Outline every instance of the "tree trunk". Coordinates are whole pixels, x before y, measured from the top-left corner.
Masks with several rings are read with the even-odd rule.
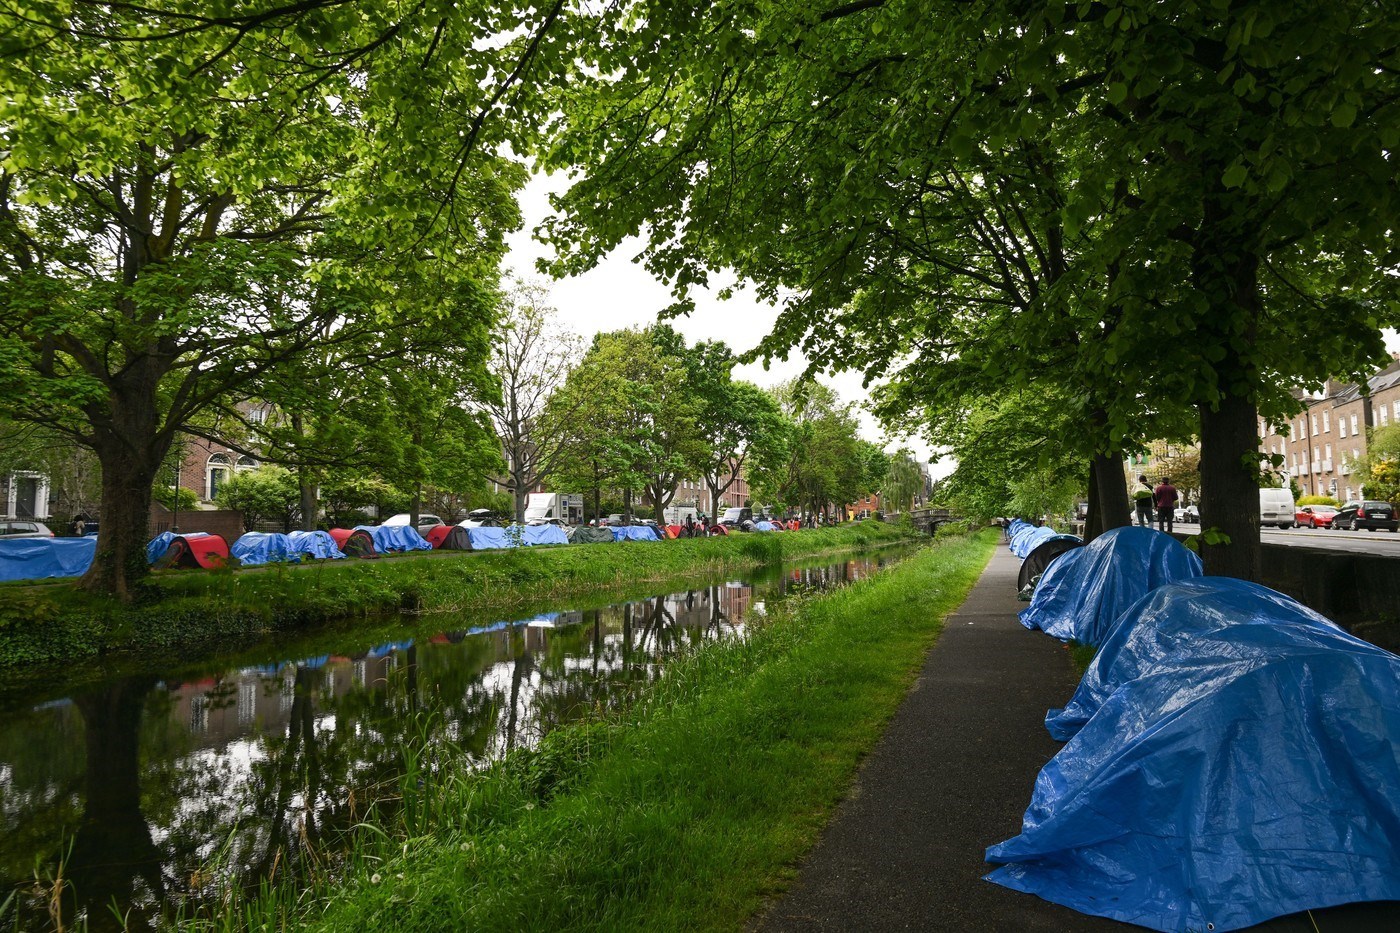
[[[1257,581],[1260,575],[1259,498],[1258,470],[1253,465],[1257,454],[1257,408],[1250,400],[1228,395],[1215,406],[1200,406],[1201,453],[1200,550],[1207,574]],[[1213,533],[1224,533],[1230,542],[1209,543]]]
[[[1087,499],[1087,511],[1083,539],[1086,544],[1092,541],[1104,531],[1098,481],[1096,460],[1091,459],[1088,472]]]
[[[524,520],[525,505],[527,493],[527,489],[520,477],[512,477],[515,481],[513,490],[514,504],[514,516],[516,524],[523,524]]]
[[[416,530],[420,517],[422,501],[422,486],[421,482],[416,482],[414,488],[414,492],[411,498],[409,509],[409,520],[408,524]]]
[[[1097,490],[1100,510],[1100,531],[1104,532],[1132,524],[1132,519],[1121,453],[1095,454],[1092,463],[1093,476]]]
[[[97,549],[92,564],[80,582],[80,587],[93,592],[116,596],[126,602],[133,598],[135,586],[148,573],[147,546],[150,536],[150,512],[153,484],[165,451],[152,449],[153,440],[134,437],[99,441],[96,451],[102,470],[102,508]]]
[[[631,487],[624,489],[624,497],[623,510],[624,520],[631,521],[633,508],[633,492]]]
[[[309,531],[317,531],[319,516],[319,504],[318,487],[309,471],[304,468],[299,472],[299,481],[301,524],[302,530]]]

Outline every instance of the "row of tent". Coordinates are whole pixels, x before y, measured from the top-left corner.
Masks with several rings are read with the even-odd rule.
[[[1065,744],[1039,775],[1020,835],[987,849],[986,860],[1000,865],[987,880],[1089,913],[1165,931],[1242,929],[1279,916],[1355,902],[1400,899],[1400,657],[1360,639],[1286,595],[1244,580],[1203,576],[1201,560],[1172,537],[1148,528],[1126,527],[1059,554],[1048,564],[1020,621],[1028,628],[1098,648],[1069,704],[1046,715],[1047,730]]]
[[[201,533],[162,533],[147,543],[147,560],[154,568],[189,567],[217,568],[227,564],[231,556],[244,566],[352,557],[373,557],[381,554],[425,550],[491,550],[526,546],[660,540],[657,529],[647,526],[596,527],[582,526],[567,529],[554,525],[521,525],[468,528],[457,525],[441,525],[430,530],[426,538],[410,526],[366,526],[326,531],[296,531],[285,534],[250,532],[239,537],[231,547],[221,535]],[[0,582],[79,576],[86,572],[95,556],[97,536],[78,538],[47,538],[0,540]],[[671,526],[662,533],[671,538],[679,536],[680,526]]]

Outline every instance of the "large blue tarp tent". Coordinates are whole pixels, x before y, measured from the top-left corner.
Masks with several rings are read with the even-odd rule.
[[[1380,650],[1343,632],[1337,625],[1288,596],[1256,584],[1228,577],[1203,577],[1157,588],[1124,612],[1090,663],[1075,692],[1064,708],[1048,712],[1045,726],[1056,740],[1065,741],[1074,736],[1121,684],[1144,675],[1173,670],[1192,671],[1203,666],[1222,663],[1265,663],[1283,653],[1283,644],[1311,646],[1324,644],[1338,649],[1371,652]]]
[[[1054,637],[1097,646],[1106,638],[1115,620],[1130,606],[1150,590],[1166,584],[1199,577],[1203,573],[1200,559],[1170,535],[1143,527],[1119,527],[1097,537],[1093,542],[1060,555],[1047,567],[1029,607],[1019,614],[1026,628],[1039,629]]]
[[[552,524],[524,525],[522,539],[524,544],[529,546],[563,544],[569,544],[569,539],[563,528]]]
[[[81,538],[33,538],[0,540],[0,581],[6,581],[78,576],[86,572],[94,558],[97,540],[95,535]]]
[[[326,530],[289,532],[287,536],[294,553],[301,555],[309,554],[315,559],[344,559],[345,555],[336,544],[334,539]]]
[[[756,521],[754,524],[754,531],[759,532],[771,532],[779,530],[772,522],[764,521]]]
[[[363,526],[355,527],[355,531],[363,531],[370,535],[373,541],[377,553],[402,552],[420,550],[432,550],[431,544],[422,537],[414,527],[403,525],[391,525]]]
[[[247,532],[238,538],[231,548],[231,554],[245,566],[255,566],[280,562],[299,562],[300,552],[293,547],[288,535],[280,533]]]
[[[639,526],[619,526],[610,528],[615,541],[655,541],[659,539],[655,529],[649,526],[643,525]]]
[[[1095,679],[1102,687],[1091,716],[1040,774],[1019,836],[988,849],[987,860],[1004,864],[988,880],[1079,910],[1166,931],[1243,929],[1276,916],[1359,901],[1400,898],[1400,713],[1400,658],[1335,629],[1280,596],[1247,584],[1213,578],[1160,588],[1124,613]]]
[[[471,542],[471,550],[485,550],[509,548],[518,546],[516,538],[507,535],[506,528],[482,526],[484,527],[468,528],[467,532]]]
[[[1058,532],[1047,526],[1036,527],[1022,523],[1010,534],[1010,549],[1015,556],[1024,559],[1038,546],[1042,543],[1057,536]]]

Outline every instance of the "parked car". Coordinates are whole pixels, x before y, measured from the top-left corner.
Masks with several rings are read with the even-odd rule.
[[[499,517],[492,509],[478,509],[469,512],[467,518],[457,524],[462,527],[466,528],[489,527],[498,527],[500,523]]]
[[[55,536],[53,531],[43,524],[37,521],[24,519],[16,520],[0,520],[0,536],[6,539],[27,538],[51,538]]]
[[[1196,506],[1191,505],[1174,509],[1174,522],[1179,523],[1184,523],[1199,524],[1200,520],[1199,513]]]
[[[1359,502],[1348,502],[1334,516],[1332,525],[1333,529],[1366,530],[1385,529],[1395,533],[1400,526],[1400,521],[1396,517],[1394,508],[1389,502],[1377,500],[1366,500]]]
[[[613,513],[598,521],[599,526],[622,526],[627,524],[623,515],[619,513]]]
[[[434,527],[446,524],[438,515],[420,513],[416,528],[420,535],[424,535]],[[380,522],[385,526],[408,526],[410,517],[409,513],[400,513]]]
[[[1309,505],[1299,507],[1295,514],[1295,527],[1324,528],[1331,528],[1338,511],[1337,507],[1326,505]]]
[[[729,527],[739,527],[746,523],[753,524],[753,510],[749,508],[732,507],[724,510],[717,523]]]

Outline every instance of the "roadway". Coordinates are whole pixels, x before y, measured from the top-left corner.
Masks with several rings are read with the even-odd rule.
[[[1262,543],[1356,552],[1385,556],[1400,557],[1400,534],[1383,531],[1340,531],[1304,528],[1282,530],[1275,528],[1265,528],[1260,530]],[[1192,523],[1176,522],[1174,531],[1195,534],[1200,530],[1198,525]]]

